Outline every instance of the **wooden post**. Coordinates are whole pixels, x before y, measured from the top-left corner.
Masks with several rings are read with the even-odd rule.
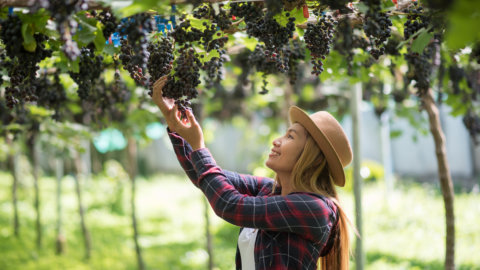
[[[361,164],[360,130],[361,124],[361,111],[360,109],[362,97],[362,84],[357,82],[352,89],[352,119],[353,141],[353,158],[354,184],[355,212],[356,227],[358,231],[359,237],[356,238],[355,253],[355,264],[357,270],[363,270],[365,262],[363,248],[363,240],[362,209],[362,179],[360,174]]]
[[[56,164],[55,168],[57,188],[56,193],[56,203],[57,205],[56,210],[57,214],[56,235],[56,255],[64,254],[65,250],[65,237],[63,233],[62,224],[62,204],[61,200],[62,186],[62,179],[64,175],[64,163],[62,158],[56,158]]]
[[[42,249],[42,228],[41,219],[40,202],[39,179],[40,174],[39,155],[39,148],[38,150],[39,145],[37,141],[37,133],[32,134],[30,145],[32,156],[33,169],[34,189],[34,206],[36,214],[36,232],[37,236],[36,243],[37,249]]]
[[[90,235],[88,229],[86,225],[85,216],[85,212],[83,203],[81,183],[80,183],[83,176],[82,161],[80,154],[77,151],[74,162],[76,169],[76,173],[74,178],[77,197],[78,203],[79,215],[80,213],[81,228],[84,239],[85,251],[85,258],[86,260],[90,259],[91,255],[91,240]]]
[[[130,202],[131,206],[131,216],[133,231],[133,239],[135,244],[135,248],[137,259],[138,269],[142,270],[147,269],[143,260],[141,248],[138,239],[139,232],[138,227],[136,215],[136,186],[137,164],[137,145],[133,136],[129,136],[128,140],[127,151],[127,160],[128,172],[131,182],[131,198]]]

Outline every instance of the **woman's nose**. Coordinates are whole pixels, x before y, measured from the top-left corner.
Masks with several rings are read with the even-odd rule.
[[[278,139],[274,139],[276,140],[273,140],[273,146],[278,147],[280,146],[280,141]]]

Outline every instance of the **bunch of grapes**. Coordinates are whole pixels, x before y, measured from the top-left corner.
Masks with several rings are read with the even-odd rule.
[[[406,53],[404,56],[408,64],[408,68],[407,77],[409,81],[414,80],[416,82],[414,86],[418,89],[419,96],[421,96],[427,92],[430,86],[430,77],[432,66],[428,54],[422,53],[421,54],[413,52]]]
[[[451,83],[452,81],[453,94],[458,95],[460,92],[460,87],[459,85],[461,80],[465,78],[466,76],[464,69],[455,65],[451,65],[448,70],[450,79]]]
[[[69,59],[74,60],[81,54],[76,43],[72,38],[75,34],[78,24],[72,17],[72,15],[80,11],[88,9],[88,0],[39,0],[34,2],[33,6],[31,6],[31,11],[34,13],[43,8],[49,11],[49,12],[56,22],[58,31],[64,44],[62,48],[65,54]]]
[[[230,28],[232,24],[232,22],[230,18],[230,16],[223,7],[224,7],[223,4],[220,4],[219,6],[219,10],[218,14],[215,14],[213,20],[214,23],[218,26],[220,30],[224,31]]]
[[[22,23],[19,17],[15,14],[11,14],[4,20],[0,20],[0,37],[5,45],[5,50],[3,58],[2,65],[7,71],[10,81],[10,85],[5,88],[5,95],[7,102],[7,106],[11,108],[23,101],[35,101],[37,98],[32,87],[32,83],[35,79],[38,68],[38,63],[44,59],[52,55],[52,51],[46,49],[44,43],[48,37],[41,34],[35,34],[34,38],[37,45],[34,52],[27,51],[21,44],[23,43],[22,29],[21,31]]]
[[[83,100],[88,98],[92,91],[91,91],[97,80],[100,76],[103,70],[102,61],[103,63],[103,57],[100,55],[95,55],[94,50],[87,47],[82,47],[81,52],[79,63],[79,73],[71,72],[70,73],[71,78],[77,83],[78,87],[77,93],[79,97]]]
[[[107,41],[111,35],[117,30],[117,19],[114,14],[110,11],[106,10],[102,10],[98,15],[96,11],[92,11],[92,15],[96,17],[96,19],[102,23],[103,25],[102,33]]]
[[[174,59],[173,44],[171,39],[167,37],[161,37],[157,40],[151,40],[148,45],[149,57],[147,65],[148,71],[150,76],[149,81],[149,85],[150,89],[157,80],[161,77],[165,75],[169,74],[173,64]],[[152,95],[151,89],[148,95]]]
[[[320,5],[324,5],[330,7],[331,10],[338,10],[342,13],[348,12],[348,8],[346,6],[349,1],[347,0],[319,0]]]
[[[472,51],[470,54],[470,61],[474,61],[478,64],[480,64],[480,42],[478,42],[473,46]]]
[[[219,57],[214,57],[208,61],[204,62],[202,68],[202,69],[206,71],[206,76],[205,81],[207,89],[208,88],[210,88],[214,86],[214,84],[218,83],[222,80],[223,76],[223,72],[222,70],[223,64],[226,60],[225,56],[226,52],[224,49],[219,49]]]
[[[285,49],[286,54],[289,56],[288,63],[288,75],[290,82],[290,84],[294,85],[297,79],[299,71],[298,66],[299,66],[299,62],[305,58],[305,47],[304,47],[302,42],[298,39],[293,39]]]
[[[208,19],[212,17],[212,13],[214,13],[214,11],[211,5],[212,4],[203,4],[199,6],[198,6],[193,10],[192,14],[195,18],[200,19]]]
[[[125,119],[128,108],[128,102],[131,98],[131,94],[123,81],[122,81],[119,69],[117,67],[118,64],[114,61],[115,69],[114,79],[111,83],[107,84],[102,80],[95,85],[93,93],[86,102],[82,106],[95,108],[94,109],[89,117],[98,124],[102,124],[102,120],[107,123],[123,121]]]
[[[176,104],[179,106],[179,110],[185,113],[185,110],[191,105],[190,100],[197,97],[198,93],[196,88],[200,83],[200,75],[199,71],[202,65],[201,61],[199,60],[198,55],[193,48],[186,45],[178,50],[179,54],[174,63],[174,74],[169,76],[169,78],[163,89],[163,96],[165,97],[174,99]]]
[[[57,71],[54,75],[53,81],[48,78],[46,74],[38,78],[37,79],[35,85],[36,90],[36,94],[38,97],[37,104],[43,107],[49,108],[54,110],[54,115],[51,117],[55,120],[59,121],[61,118],[61,114],[60,110],[67,100],[65,89],[60,81],[59,73]]]
[[[281,49],[288,44],[289,41],[293,36],[295,29],[295,17],[289,17],[288,22],[284,28],[273,18],[272,14],[268,13],[262,19],[255,22],[247,22],[247,34],[258,39],[260,41],[264,43],[266,48],[265,55],[268,61],[273,61],[278,63],[279,70],[282,72],[286,72],[285,66],[289,64],[282,61]]]
[[[476,114],[470,109],[469,109],[463,118],[463,122],[465,126],[468,130],[471,137],[476,146],[477,144],[478,146],[478,140],[477,136],[480,132],[480,117]]]
[[[121,38],[121,48],[120,59],[122,62],[123,66],[138,85],[145,86],[147,83],[147,79],[145,75],[149,56],[148,47],[147,35],[153,28],[153,22],[148,14],[141,13],[123,20],[119,27],[119,32],[122,36],[126,34],[127,38]]]
[[[407,16],[407,20],[404,24],[404,39],[406,40],[408,39],[418,31],[422,28],[427,28],[430,23],[428,16],[424,15],[424,12],[423,7],[419,6],[417,2],[414,2],[414,6],[412,8],[408,8],[404,10],[404,12],[410,14],[408,15]]]
[[[363,28],[365,33],[369,39],[373,48],[369,51],[372,56],[377,59],[385,53],[385,48],[383,45],[386,40],[390,37],[392,23],[389,17],[386,13],[380,11],[380,6],[371,6],[367,12],[365,18],[365,22]]]
[[[256,23],[257,21],[258,20],[262,18],[264,14],[260,6],[254,3],[250,2],[239,3],[233,2],[235,3],[230,3],[230,14],[237,17],[238,19],[243,18],[246,23]]]
[[[323,61],[329,53],[333,39],[334,27],[339,23],[330,16],[332,15],[323,16],[316,24],[308,23],[304,36],[306,47],[310,50],[312,58],[311,62],[313,65],[312,75],[313,74],[317,76],[323,72]]]
[[[274,14],[274,15],[279,13],[282,11],[283,7],[283,1],[281,0],[265,0],[265,2],[264,3],[269,13]]]
[[[4,81],[3,80],[3,71],[6,67],[6,65],[7,59],[5,50],[1,47],[0,48],[0,87],[1,87]]]
[[[203,36],[203,32],[196,28],[192,27],[191,26],[191,21],[180,18],[181,22],[180,22],[172,33],[170,33],[171,37],[173,37],[176,43],[180,45],[185,45],[183,44],[199,41],[201,40]]]

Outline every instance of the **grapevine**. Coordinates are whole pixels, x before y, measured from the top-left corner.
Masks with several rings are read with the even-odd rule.
[[[31,52],[27,51],[24,47],[18,45],[23,43],[22,30],[21,31],[22,23],[20,19],[16,14],[8,15],[7,19],[0,21],[1,28],[0,33],[0,37],[5,45],[5,54],[3,58],[2,65],[7,71],[10,81],[10,85],[5,88],[5,97],[7,101],[7,106],[11,108],[19,103],[33,101],[37,98],[32,87],[32,83],[35,79],[38,68],[38,63],[44,59],[52,55],[52,51],[46,49],[44,43],[48,37],[41,34],[35,34],[34,37],[36,44],[35,51]]]

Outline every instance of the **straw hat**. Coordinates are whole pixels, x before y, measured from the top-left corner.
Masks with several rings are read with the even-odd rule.
[[[338,121],[329,113],[325,111],[320,111],[310,115],[305,112],[296,106],[292,106],[289,110],[289,114],[291,123],[298,123],[302,125],[314,139],[325,156],[327,160],[328,167],[336,185],[343,187],[345,184],[345,174],[343,168],[347,166],[352,160],[352,151],[347,137]]]

